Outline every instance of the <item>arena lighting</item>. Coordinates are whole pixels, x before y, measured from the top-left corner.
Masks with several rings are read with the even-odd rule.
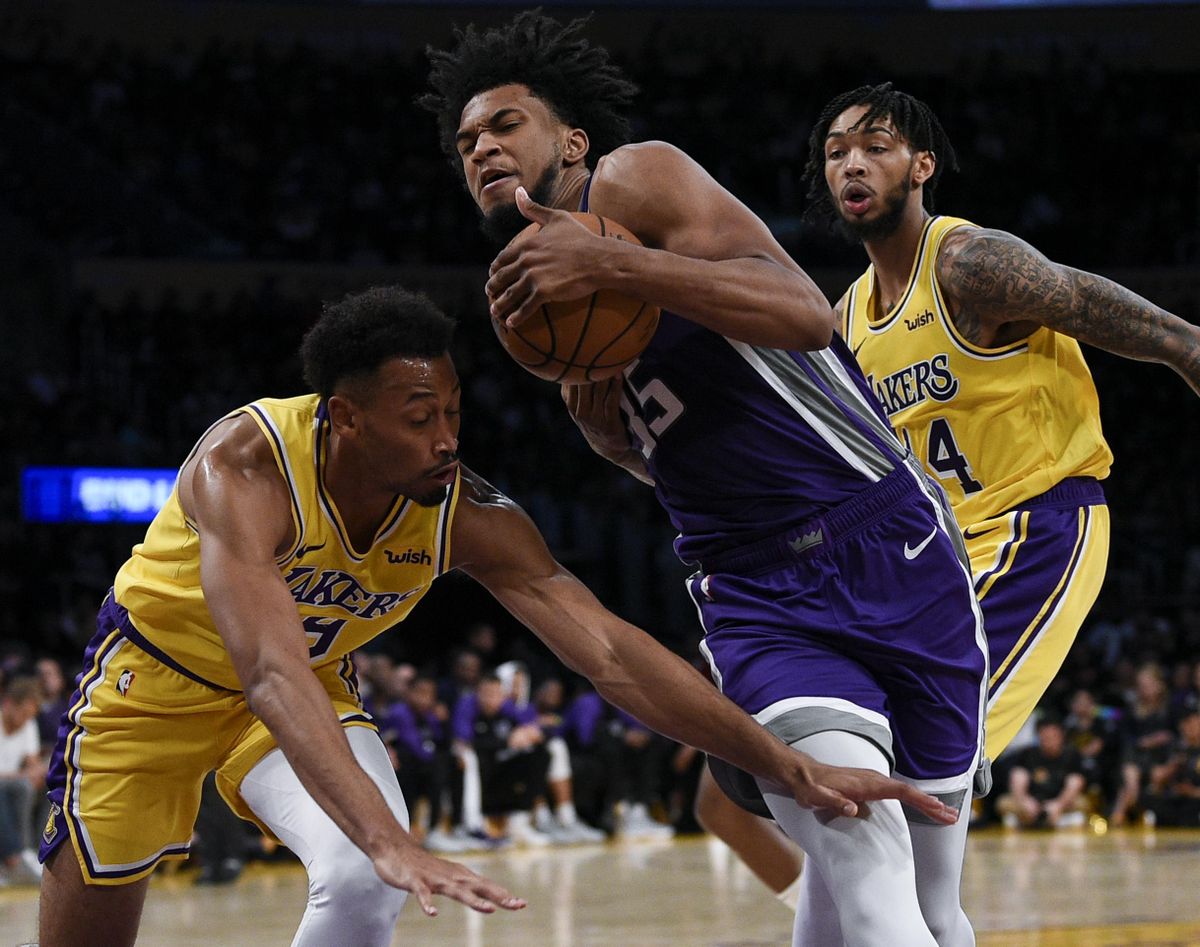
[[[22,515],[27,522],[149,522],[167,499],[174,485],[178,471],[173,468],[32,467],[26,467],[22,473]]]

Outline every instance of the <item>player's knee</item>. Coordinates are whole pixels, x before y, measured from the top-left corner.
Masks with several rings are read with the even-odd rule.
[[[345,846],[339,846],[333,851],[325,851],[309,865],[309,901],[316,909],[333,913],[344,920],[345,929],[364,932],[361,943],[375,942],[364,933],[369,930],[391,931],[406,900],[407,893],[385,883],[376,873],[370,860],[347,839]]]

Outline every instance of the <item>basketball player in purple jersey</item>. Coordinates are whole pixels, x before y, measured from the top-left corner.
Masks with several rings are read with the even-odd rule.
[[[534,219],[542,233],[496,256],[487,286],[493,316],[516,326],[546,301],[579,298],[606,287],[661,306],[663,318],[649,347],[620,380],[566,395],[569,405],[595,449],[650,482],[678,530],[677,553],[698,568],[688,585],[706,632],[702,647],[717,686],[768,730],[825,762],[890,772],[965,811],[980,755],[986,657],[962,544],[940,491],[908,460],[845,345],[834,334],[834,316],[817,287],[775,242],[764,224],[682,152],[660,142],[625,145],[629,126],[618,112],[636,92],[600,50],[581,38],[582,20],[566,25],[528,11],[500,29],[464,31],[452,51],[431,51],[431,92],[420,101],[438,116],[443,146],[461,170],[491,234],[508,239]],[[951,827],[935,825],[893,803],[874,805],[864,819],[818,817],[744,773],[720,766],[722,783],[746,805],[771,814],[829,882],[847,944],[970,945],[974,937],[958,898],[967,819]],[[642,247],[596,237],[571,217],[571,210],[590,210],[625,224],[644,242]],[[629,432],[612,433],[612,410],[619,397]],[[817,943],[800,918],[794,943]]]

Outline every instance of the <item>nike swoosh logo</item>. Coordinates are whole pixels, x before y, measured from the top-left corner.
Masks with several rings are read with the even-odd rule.
[[[911,560],[920,555],[920,554],[936,536],[939,528],[935,527],[931,533],[920,543],[915,547],[910,547],[906,542],[904,546],[904,554],[906,559]]]
[[[319,550],[325,547],[328,543],[324,542],[318,545],[301,546],[297,548],[294,559],[299,560],[309,553]]]
[[[865,339],[852,349],[854,357],[857,359],[859,352],[865,343]]]
[[[963,533],[964,537],[968,539],[975,539],[995,531],[1001,527],[997,526],[993,526],[982,530],[972,531],[971,528],[967,528]]]

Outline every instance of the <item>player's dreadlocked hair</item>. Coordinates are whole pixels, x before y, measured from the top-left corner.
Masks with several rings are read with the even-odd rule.
[[[577,18],[566,25],[541,14],[540,8],[520,13],[506,26],[480,31],[473,24],[455,32],[457,43],[455,50],[425,49],[431,64],[429,83],[434,91],[416,97],[417,104],[437,115],[442,148],[456,165],[455,135],[464,105],[478,93],[510,83],[524,84],[545,103],[562,123],[586,131],[591,145],[585,162],[593,168],[597,159],[630,140],[630,122],[621,112],[639,91],[610,60],[608,52],[579,36],[589,18]]]
[[[923,204],[931,214],[934,209],[934,193],[941,175],[945,169],[958,171],[958,164],[954,149],[936,116],[927,104],[912,96],[894,89],[890,81],[874,86],[863,86],[835,97],[822,111],[810,134],[808,159],[802,176],[808,187],[809,213],[830,219],[836,214],[825,176],[825,140],[832,122],[846,109],[857,106],[867,106],[867,111],[854,127],[864,127],[879,119],[890,118],[900,136],[916,151],[931,151],[936,159],[932,176],[923,185]]]

